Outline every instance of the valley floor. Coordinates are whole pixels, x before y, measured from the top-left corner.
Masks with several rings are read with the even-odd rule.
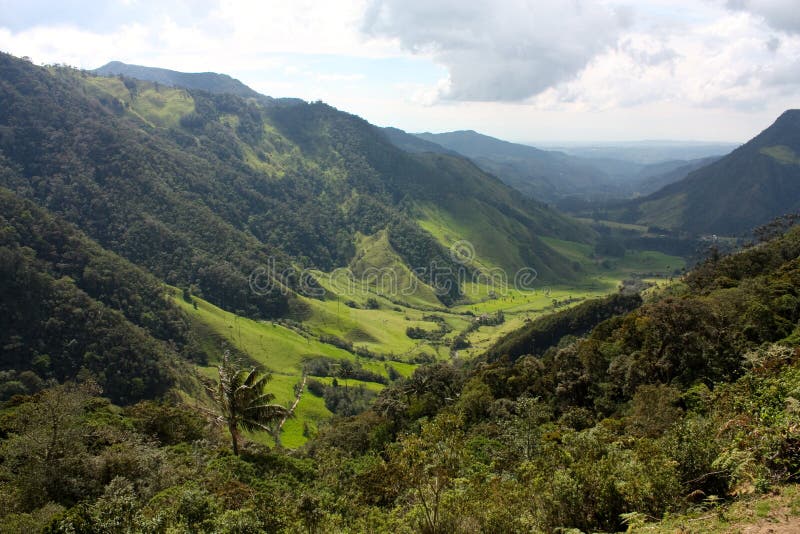
[[[465,300],[449,309],[434,301],[427,303],[384,292],[374,284],[354,281],[349,272],[313,273],[326,292],[322,298],[292,297],[290,319],[273,322],[260,322],[237,316],[194,296],[188,301],[182,298],[178,290],[172,290],[172,298],[195,322],[199,330],[205,332],[204,343],[211,354],[221,354],[226,346],[245,355],[274,376],[270,386],[280,404],[290,404],[309,360],[323,359],[334,362],[347,362],[370,373],[382,382],[338,378],[337,383],[343,387],[379,391],[393,378],[410,375],[419,364],[456,358],[469,359],[483,353],[500,337],[543,315],[617,291],[625,280],[637,279],[647,284],[666,284],[685,264],[680,258],[650,251],[629,251],[622,258],[595,258],[590,246],[550,239],[548,244],[580,266],[583,278],[572,286],[551,286],[537,281],[527,290],[468,283],[464,285]],[[319,426],[334,415],[322,398],[305,391],[297,408],[296,417],[287,422],[283,432],[283,445],[290,448],[299,447],[315,434]],[[216,377],[216,361],[197,367],[201,375],[212,380]],[[272,440],[265,432],[249,436],[256,441],[271,444]],[[310,375],[324,385],[332,385],[334,377]],[[454,349],[454,340],[461,335],[465,346]],[[480,326],[473,324],[482,318],[493,319]],[[415,338],[409,336],[410,329],[418,329]],[[501,314],[502,320],[492,323]]]

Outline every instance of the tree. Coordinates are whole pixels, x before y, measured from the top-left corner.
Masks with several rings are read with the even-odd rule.
[[[231,435],[233,452],[238,456],[240,439],[239,430],[252,431],[261,430],[272,431],[271,425],[282,420],[292,412],[278,404],[273,404],[274,395],[265,391],[267,383],[271,380],[271,375],[259,372],[254,368],[248,371],[237,368],[230,360],[227,350],[224,355],[222,364],[218,367],[219,373],[219,385],[213,393],[219,409],[221,413],[215,414],[218,422],[227,425]]]
[[[452,489],[464,466],[470,463],[471,458],[465,447],[464,421],[462,416],[450,413],[442,412],[431,421],[423,423],[420,434],[409,434],[400,439],[389,451],[390,467],[398,474],[400,487],[409,492],[410,501],[415,505],[414,513],[419,519],[418,530],[426,534],[434,534],[452,531],[448,523],[452,518],[452,500],[447,499],[446,494]]]
[[[68,383],[45,390],[18,407],[5,423],[10,431],[8,437],[0,442],[0,480],[10,483],[23,510],[32,510],[50,501],[68,505],[73,504],[89,493],[94,481],[87,473],[87,434],[91,433],[85,423],[85,415],[94,397],[100,394],[100,389],[94,381],[79,384]]]

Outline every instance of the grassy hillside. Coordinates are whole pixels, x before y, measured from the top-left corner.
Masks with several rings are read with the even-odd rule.
[[[294,387],[302,381],[305,361],[314,358],[323,357],[335,360],[359,361],[353,354],[329,344],[322,343],[314,336],[275,323],[259,322],[234,315],[197,298],[193,298],[191,303],[185,301],[175,292],[172,301],[181,307],[194,324],[201,341],[211,353],[221,355],[225,347],[230,348],[246,357],[244,365],[253,364],[273,375],[269,390],[276,396],[275,402],[288,406],[295,399]],[[305,391],[297,408],[295,415],[284,427],[281,440],[284,446],[294,448],[305,442],[310,434],[303,436],[304,426],[312,432],[316,432],[316,426],[330,419],[333,414],[326,407],[323,399]],[[218,359],[209,361],[207,366],[200,366],[199,372],[210,379],[216,380]],[[358,365],[383,376],[387,375],[386,367],[379,362],[363,361]],[[250,434],[251,439],[272,443],[266,432],[262,435]],[[401,372],[409,373],[408,367],[397,363],[394,368]],[[351,380],[351,386],[355,387],[359,381]]]
[[[372,236],[357,236],[355,244],[356,252],[349,265],[349,269],[355,279],[359,280],[371,291],[377,294],[387,295],[404,302],[421,306],[436,307],[441,306],[436,290],[412,273],[397,252],[392,248],[387,231],[383,230]]]
[[[309,361],[321,357],[336,361],[346,360],[387,379],[407,377],[422,364],[437,361],[468,360],[483,353],[501,338],[530,324],[532,320],[579,305],[590,299],[616,291],[621,281],[634,275],[665,284],[674,269],[682,266],[682,259],[654,253],[630,252],[611,266],[604,267],[591,257],[591,247],[553,240],[551,244],[572,260],[581,263],[584,274],[583,283],[570,286],[539,286],[523,291],[485,284],[464,284],[466,303],[447,309],[431,297],[422,300],[419,293],[398,297],[387,289],[390,278],[385,278],[383,286],[357,275],[359,266],[329,272],[315,271],[313,275],[324,291],[317,299],[298,295],[290,297],[288,319],[275,321],[257,321],[234,315],[194,296],[188,302],[175,290],[172,299],[190,318],[206,353],[220,355],[226,346],[275,376],[272,388],[282,403],[293,399],[293,386],[299,382]],[[329,410],[318,410],[321,400],[308,393],[300,401],[296,418],[285,426],[283,442],[288,448],[300,445],[333,415]],[[399,272],[404,276],[410,276],[388,246],[385,233],[360,239],[359,246],[368,258],[385,258],[385,263],[361,266],[367,268],[379,265],[383,273]],[[350,380],[350,386],[378,390],[384,387],[381,383]],[[502,311],[503,321],[498,324],[477,324],[480,317],[493,317]],[[430,333],[430,337],[409,337],[409,328]],[[203,375],[213,378],[216,372],[213,367],[199,367]],[[265,434],[250,437],[269,444],[270,438]],[[333,377],[312,376],[329,385]],[[416,288],[425,287],[418,280]]]
[[[430,287],[417,280],[415,293],[397,296],[399,291],[414,277],[389,244],[386,230],[373,236],[361,236],[355,245],[358,252],[349,269],[313,273],[325,292],[321,299],[294,294],[287,300],[288,318],[279,322],[253,320],[224,310],[195,295],[171,288],[169,301],[164,300],[165,289],[158,280],[101,247],[70,226],[7,191],[2,196],[5,244],[16,258],[21,252],[20,245],[33,247],[35,269],[47,272],[48,285],[58,283],[70,294],[85,291],[98,302],[88,300],[79,307],[97,307],[99,315],[121,321],[108,331],[111,335],[132,336],[145,363],[158,369],[161,377],[151,385],[147,372],[133,365],[136,360],[129,357],[120,380],[136,373],[143,389],[134,392],[101,378],[114,366],[91,352],[104,343],[102,337],[89,346],[89,340],[106,327],[90,321],[85,325],[94,335],[63,334],[51,321],[45,331],[53,331],[53,346],[27,339],[43,329],[30,314],[6,313],[6,317],[15,319],[4,327],[5,347],[22,333],[20,351],[6,350],[3,367],[10,372],[6,384],[15,382],[16,373],[33,370],[48,379],[50,371],[28,367],[46,353],[59,379],[73,378],[83,368],[98,375],[113,399],[126,402],[149,396],[173,384],[185,390],[187,403],[203,401],[204,394],[190,374],[185,373],[187,359],[196,362],[200,375],[214,380],[219,357],[227,347],[242,357],[244,365],[254,364],[275,375],[271,386],[280,403],[289,403],[309,361],[318,358],[349,362],[386,380],[410,375],[420,363],[452,359],[454,340],[462,334],[468,345],[457,352],[464,359],[481,352],[498,337],[539,315],[579,302],[588,296],[611,291],[632,270],[650,265],[647,259],[634,255],[592,282],[587,276],[584,288],[558,286],[521,291],[485,284],[464,283],[466,302],[452,309],[443,308]],[[294,419],[285,426],[283,444],[288,447],[299,446],[333,415],[320,396],[304,394]],[[572,242],[551,240],[551,245],[571,261],[582,262],[586,269],[599,269],[589,257],[590,247]],[[74,347],[87,353],[67,367],[58,345],[65,340],[58,336],[87,340],[87,344]],[[7,288],[5,303],[19,302],[18,291],[35,291],[32,279],[15,276],[16,289]],[[383,287],[364,273],[369,269],[396,274],[395,287]],[[477,316],[505,312],[504,323],[471,328]],[[348,386],[376,391],[385,384],[349,378]],[[429,338],[409,338],[409,328],[437,334]],[[115,358],[130,350],[116,336]],[[177,354],[164,346],[165,340],[180,349]],[[255,435],[252,439],[269,442],[271,438]],[[30,335],[17,328],[26,322]],[[61,312],[48,311],[50,318],[57,318]],[[316,377],[329,385],[332,377]],[[74,307],[64,292],[64,304]],[[171,362],[181,354],[184,363]],[[137,329],[146,329],[144,338]]]

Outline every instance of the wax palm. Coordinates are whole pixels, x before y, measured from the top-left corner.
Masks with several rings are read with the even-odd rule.
[[[227,351],[219,368],[219,384],[214,393],[220,412],[217,416],[218,421],[227,425],[231,435],[233,451],[235,455],[239,455],[239,430],[252,431],[261,430],[272,431],[271,425],[287,417],[290,413],[284,406],[272,403],[274,395],[265,391],[266,386],[272,375],[258,372],[255,368],[248,371],[237,369],[229,360]]]

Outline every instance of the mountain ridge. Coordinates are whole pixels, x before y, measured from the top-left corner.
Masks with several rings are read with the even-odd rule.
[[[437,146],[453,151],[471,159],[485,171],[498,177],[509,185],[529,196],[553,203],[562,210],[569,211],[587,202],[603,202],[623,199],[652,192],[659,188],[652,184],[662,185],[679,179],[686,175],[677,170],[687,165],[686,173],[695,168],[696,160],[669,159],[646,162],[609,155],[602,151],[596,154],[588,150],[575,155],[568,150],[544,149],[526,144],[514,143],[482,134],[473,130],[461,130],[436,134],[427,132],[410,134],[435,145],[417,145],[396,133],[392,139],[399,147],[412,151],[426,150],[438,151]]]
[[[696,234],[740,235],[779,216],[800,210],[800,165],[796,155],[800,152],[800,110],[792,109],[784,112],[768,127],[749,141],[726,156],[692,172],[682,180],[668,185],[656,192],[629,204],[623,219]]]
[[[161,84],[166,86],[206,91],[217,94],[230,94],[245,98],[254,98],[265,104],[294,104],[302,102],[302,100],[293,98],[274,98],[257,92],[239,80],[226,74],[207,71],[207,72],[188,73],[164,68],[152,67],[125,63],[120,61],[111,61],[106,64],[90,71],[101,76],[122,76]]]

